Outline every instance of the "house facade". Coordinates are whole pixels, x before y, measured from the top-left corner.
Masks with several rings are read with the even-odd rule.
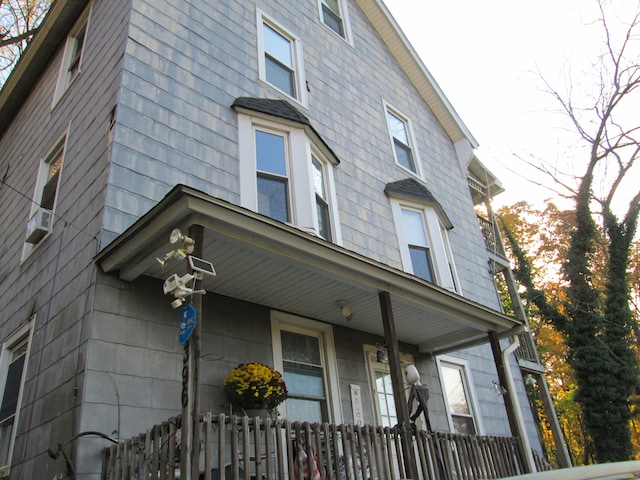
[[[470,165],[476,177],[493,178],[472,154],[477,144],[380,0],[329,0],[234,2],[127,0],[57,0],[0,95],[1,238],[0,384],[4,390],[0,417],[0,478],[66,478],[71,471],[79,478],[100,478],[102,449],[180,413],[183,406],[185,350],[179,339],[182,306],[171,302],[198,297],[200,411],[231,412],[219,384],[238,363],[260,361],[285,373],[290,397],[280,408],[280,416],[298,421],[387,425],[407,421],[405,368],[413,364],[430,393],[429,410],[432,429],[475,435],[519,436],[532,450],[542,450],[519,363],[509,346],[526,328],[526,320],[503,315],[469,186]],[[163,289],[170,277],[182,279],[189,265],[170,236],[176,228],[195,239],[194,255],[212,264],[216,275],[205,274],[199,287],[207,292],[183,298]]]

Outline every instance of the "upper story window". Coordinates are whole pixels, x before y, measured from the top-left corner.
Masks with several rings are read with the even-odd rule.
[[[59,99],[80,72],[89,18],[90,5],[85,11],[71,31],[67,38],[61,66],[54,96],[54,103]]]
[[[9,473],[10,464],[16,433],[17,422],[19,414],[29,349],[32,321],[30,321],[3,342],[0,358],[0,386],[2,394],[2,399],[0,405],[0,475],[4,477]]]
[[[401,258],[404,270],[409,272],[423,279],[453,291],[461,293],[453,256],[448,237],[448,230],[453,228],[448,218],[439,204],[427,189],[413,178],[387,184],[384,192],[390,197],[392,210],[399,240]]]
[[[427,230],[423,211],[402,207],[401,208],[404,231],[408,247],[412,270],[415,275],[430,282],[434,282],[433,263],[428,239],[426,234]]]
[[[464,360],[456,359],[452,357],[438,358],[438,364],[443,393],[447,410],[450,428],[453,432],[458,433],[471,435],[482,434],[480,420],[477,414],[477,408],[475,402],[475,397],[471,385],[467,364]]]
[[[63,165],[66,136],[63,136],[40,163],[34,196],[28,222],[23,253],[23,258],[37,245],[41,243],[48,234],[52,231],[55,209],[57,201],[60,178]]]
[[[305,105],[307,99],[304,79],[301,41],[293,35],[258,11],[258,24],[259,72],[260,78],[288,96]]]
[[[240,98],[235,101],[233,108],[238,112],[240,168],[240,185],[241,205],[279,221],[292,224],[302,229],[313,233],[329,241],[339,242],[340,233],[333,178],[333,167],[339,161],[309,124],[308,120],[286,102],[277,100]],[[278,117],[265,112],[278,110]],[[291,118],[287,118],[287,108],[291,110]]]
[[[348,12],[347,5],[345,0],[318,0],[318,4],[321,18],[324,24],[338,35],[346,39],[350,37],[349,33]]]
[[[317,219],[318,231],[319,235],[329,241],[332,240],[331,216],[330,209],[328,192],[327,175],[326,171],[327,167],[325,162],[321,162],[312,154],[312,165],[313,181],[315,193]]]
[[[395,160],[397,164],[415,174],[420,175],[418,158],[413,137],[411,125],[408,119],[396,111],[386,106],[386,113],[389,132]]]
[[[255,129],[255,149],[257,177],[257,193],[258,197],[257,206],[258,212],[265,215],[283,222],[290,222],[288,175],[288,160],[286,150],[288,140],[286,135],[275,133],[260,129]]]
[[[337,380],[338,376],[332,329],[330,325],[274,311],[271,318],[274,367],[283,373],[283,377],[287,385],[288,398],[278,410],[289,420],[294,421],[339,423],[341,419],[340,400]]]

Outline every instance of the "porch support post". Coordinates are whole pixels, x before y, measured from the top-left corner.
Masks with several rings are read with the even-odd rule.
[[[393,313],[391,298],[389,292],[381,291],[379,295],[383,327],[386,341],[394,401],[399,424],[403,427],[403,433],[402,438],[404,455],[403,458],[408,478],[418,479],[417,467],[411,437],[405,433],[411,432],[410,418],[404,390],[404,375],[402,369]]]
[[[199,398],[200,386],[199,373],[201,349],[202,299],[202,294],[191,295],[191,305],[196,309],[195,327],[189,339],[184,346],[183,375],[182,407],[181,442],[180,456],[181,480],[194,480],[198,478],[199,474],[200,440],[199,414],[200,406]],[[189,230],[189,235],[195,242],[193,253],[195,257],[201,258],[203,254],[203,227],[199,225],[192,225]]]
[[[494,331],[488,333],[492,351],[498,374],[500,385],[507,389],[503,397],[512,436],[521,440],[517,443],[521,451],[521,456],[524,461],[524,465],[525,473],[535,473],[536,469],[522,415],[517,400],[515,389],[515,385],[508,369],[505,358],[508,351],[503,352],[500,345],[498,333]],[[517,337],[513,338],[517,342],[506,349],[518,347]]]

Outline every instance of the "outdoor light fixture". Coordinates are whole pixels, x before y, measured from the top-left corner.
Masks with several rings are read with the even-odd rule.
[[[494,380],[492,381],[496,397],[497,396],[502,396],[506,394],[507,390],[498,382]]]
[[[385,364],[389,362],[388,356],[386,348],[386,344],[382,345],[380,345],[376,344],[377,351],[376,354],[376,361],[380,363],[385,363]]]
[[[195,243],[193,239],[184,235],[177,227],[171,231],[169,238],[170,243],[173,244],[182,243],[179,247],[167,253],[161,258],[156,258],[160,265],[164,268],[169,261],[173,259],[183,259],[193,252]]]
[[[170,234],[170,238],[169,239],[171,244],[175,244],[182,241],[182,245],[180,248],[185,254],[189,254],[193,252],[195,243],[193,239],[185,235],[178,228],[174,228]]]
[[[354,315],[353,311],[347,303],[347,302],[343,300],[339,300],[337,303],[341,310],[341,314],[345,317],[347,321],[351,321]]]

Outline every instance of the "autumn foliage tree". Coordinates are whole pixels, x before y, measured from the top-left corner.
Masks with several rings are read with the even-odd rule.
[[[637,180],[636,164],[640,155],[640,127],[637,116],[628,114],[636,110],[640,80],[640,62],[636,53],[640,22],[640,12],[630,19],[625,35],[619,39],[614,38],[605,11],[605,4],[600,1],[600,21],[605,37],[605,51],[592,68],[596,72],[593,96],[583,103],[548,86],[578,137],[576,153],[582,154],[583,161],[573,173],[562,174],[542,163],[535,166],[552,181],[553,188],[572,200],[574,206],[570,211],[571,228],[566,248],[559,260],[562,267],[561,299],[555,300],[535,283],[528,259],[513,237],[508,237],[517,263],[516,276],[525,289],[528,302],[535,304],[540,314],[562,334],[567,347],[567,360],[575,375],[577,388],[575,398],[581,407],[585,435],[596,462],[628,460],[632,455],[631,437],[629,428],[631,415],[630,403],[637,389],[638,369],[634,323],[630,300],[630,276],[631,254],[640,208],[640,191]]]
[[[562,265],[569,251],[572,232],[575,228],[575,214],[573,210],[561,210],[549,202],[542,208],[537,208],[524,201],[498,210],[498,214],[502,221],[507,238],[517,262],[515,273],[527,289],[526,300],[524,304],[541,360],[546,370],[546,377],[568,448],[575,466],[595,462],[593,446],[585,435],[584,419],[581,404],[577,402],[579,395],[576,375],[569,360],[569,349],[562,332],[555,327],[556,323],[552,319],[564,313],[564,308],[568,301],[566,294],[568,283],[563,276]],[[603,289],[603,280],[606,275],[606,244],[601,231],[595,244],[595,252],[592,264],[594,285],[598,289]],[[638,275],[640,255],[640,242],[633,243],[629,270],[629,283],[633,292],[639,291]],[[640,423],[636,429],[636,422],[640,419],[636,407],[632,404],[631,412],[632,442],[632,457],[640,457]],[[541,435],[550,441],[551,433],[546,425],[543,413],[540,419]],[[633,307],[632,329],[636,337],[638,315],[637,308]],[[637,292],[632,299],[632,306],[637,304]],[[553,458],[553,452],[548,452],[549,456]],[[507,294],[502,297],[509,301]],[[538,309],[543,303],[543,310]],[[505,310],[510,309],[507,303]]]

